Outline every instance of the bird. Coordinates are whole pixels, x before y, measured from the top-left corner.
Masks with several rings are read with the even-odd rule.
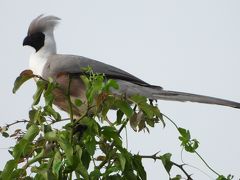
[[[65,94],[68,87],[69,79],[69,75],[83,74],[83,67],[91,67],[93,72],[103,74],[106,78],[115,80],[119,84],[119,89],[113,90],[113,94],[119,95],[123,94],[128,97],[137,94],[153,100],[164,100],[186,102],[194,102],[219,105],[235,108],[240,108],[240,103],[228,100],[208,96],[176,91],[166,90],[160,86],[152,85],[125,71],[121,69],[105,63],[92,59],[83,56],[63,54],[58,54],[57,51],[54,33],[55,28],[59,23],[61,19],[55,16],[51,15],[46,16],[41,14],[30,22],[27,34],[23,41],[23,46],[31,46],[36,50],[30,55],[29,64],[30,70],[36,75],[46,80],[50,78],[57,82],[61,88],[58,88],[53,91],[54,99],[53,103],[62,110],[69,112],[69,109]],[[80,76],[74,76],[71,82],[70,93],[71,98],[78,98],[85,102],[87,101],[86,96],[86,88],[84,83]],[[78,107],[74,107],[72,112],[76,115],[83,113]]]

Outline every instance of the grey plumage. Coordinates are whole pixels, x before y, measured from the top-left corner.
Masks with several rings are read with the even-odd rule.
[[[37,32],[53,31],[55,27],[59,22],[60,19],[61,21],[61,19],[55,16],[45,16],[45,18],[43,14],[41,14],[32,21],[28,29],[28,35],[31,34],[33,34]]]
[[[83,68],[89,66],[93,68],[93,72],[105,74],[107,78],[115,79],[120,85],[120,89],[116,91],[115,89],[112,93],[119,94],[124,94],[128,96],[135,94],[139,94],[145,96],[150,99],[156,99],[178,101],[184,102],[186,101],[210,104],[214,104],[232,107],[236,108],[240,108],[240,103],[222,99],[206,96],[187,93],[163,90],[163,88],[159,86],[154,86],[149,84],[125,71],[110,65],[94,60],[85,57],[72,55],[65,55],[56,53],[56,47],[54,38],[52,33],[48,34],[47,32],[53,32],[54,28],[60,19],[54,16],[45,16],[45,17],[41,15],[34,19],[29,28],[29,33],[40,32],[44,33],[46,37],[47,36],[44,42],[44,46],[36,52],[35,56],[30,59],[33,65],[31,66],[33,70],[47,80],[50,77],[56,80],[62,87],[66,89],[67,85],[66,81],[66,77],[59,78],[58,75],[62,73],[73,74],[79,74],[83,73]],[[84,99],[85,87],[84,89],[83,84],[80,78],[74,79],[72,90],[71,88],[72,97],[80,97]],[[63,92],[56,92],[56,100],[55,104],[65,111],[68,109],[64,103],[63,104],[64,98],[59,95]],[[40,70],[34,63],[35,61],[39,61],[44,62],[44,66]]]
[[[203,103],[210,104],[215,104],[219,105],[228,106],[236,108],[240,108],[240,103],[235,102],[218,98],[188,93],[172,91],[165,90],[159,86],[155,86],[151,85],[132,75],[122,70],[106,64],[101,62],[84,57],[80,56],[68,55],[63,55],[52,55],[47,62],[44,69],[43,73],[43,77],[47,79],[48,77],[52,77],[56,74],[63,72],[67,72],[73,74],[80,74],[84,72],[82,67],[88,67],[88,66],[92,67],[93,71],[97,73],[105,74],[107,77],[111,77],[117,81],[121,88],[117,92],[115,89],[114,93],[119,95],[121,94],[125,94],[129,96],[136,94],[139,94],[147,97],[151,99],[156,99],[186,102],[186,101]]]

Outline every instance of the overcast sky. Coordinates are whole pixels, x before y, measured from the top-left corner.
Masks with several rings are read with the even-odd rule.
[[[33,18],[42,13],[59,16],[62,20],[55,32],[57,45],[59,53],[77,54],[99,60],[123,69],[150,83],[162,86],[166,89],[196,93],[228,99],[240,102],[240,86],[239,82],[240,72],[240,1],[206,0],[197,1],[187,0],[176,1],[148,0],[123,0],[119,1],[107,0],[85,0],[60,2],[56,0],[49,1],[45,0],[37,1],[28,0],[22,1],[0,0],[0,15],[1,29],[0,38],[1,56],[0,65],[2,69],[0,79],[1,84],[0,103],[0,125],[28,117],[28,111],[31,105],[35,86],[33,82],[27,82],[15,96],[11,93],[14,80],[21,71],[28,68],[28,59],[33,50],[29,47],[22,47],[22,41],[26,35],[28,26]],[[190,129],[194,138],[198,139],[201,143],[198,151],[213,168],[220,173],[226,175],[230,172],[240,178],[240,130],[240,110],[226,107],[193,103],[184,103],[159,101],[159,108],[180,126]],[[172,125],[167,120],[167,128],[163,129],[160,125],[151,130],[151,134],[143,133],[136,133],[131,130],[128,131],[129,138],[129,148],[132,152],[146,154],[153,154],[158,151],[162,153],[170,152],[174,154],[173,159],[181,164],[181,148],[179,148],[178,134]],[[168,178],[160,163],[149,161],[144,161],[145,167],[149,174],[147,179]],[[215,178],[194,155],[183,153],[183,158],[185,162],[198,167],[206,172],[213,178]],[[10,157],[6,148],[10,146],[9,142],[1,137],[0,142],[1,163],[0,170]],[[194,179],[211,179],[196,169],[188,168],[189,172],[194,172]]]

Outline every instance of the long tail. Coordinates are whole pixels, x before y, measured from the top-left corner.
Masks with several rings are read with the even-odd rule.
[[[160,90],[156,93],[152,94],[153,97],[157,99],[168,100],[186,102],[184,101],[196,102],[200,103],[213,104],[225,106],[236,108],[240,108],[240,103],[232,101],[222,99],[218,98],[201,95],[186,93],[182,92],[170,91],[164,90]]]

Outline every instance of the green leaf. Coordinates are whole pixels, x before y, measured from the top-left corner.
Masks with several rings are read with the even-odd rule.
[[[93,78],[91,82],[93,84],[89,87],[91,88],[88,88],[86,95],[89,102],[92,103],[94,96],[99,93],[102,89],[103,85],[103,81],[104,79],[102,75],[97,75],[93,77],[91,78]]]
[[[133,164],[135,168],[135,169],[140,177],[141,177],[142,180],[146,180],[146,175],[147,177],[146,172],[142,164],[142,158],[138,155],[134,155],[133,158]]]
[[[48,105],[44,107],[44,109],[45,113],[53,117],[55,119],[53,120],[59,121],[61,118],[60,114],[54,110],[52,106]]]
[[[31,172],[33,172],[37,174],[34,179],[45,180],[50,179],[48,176],[50,173],[47,172],[49,171],[48,164],[44,163],[41,163],[39,167],[35,166],[31,168]]]
[[[121,124],[124,113],[120,110],[117,110],[117,118],[116,122],[117,120],[117,124]]]
[[[145,122],[145,116],[142,116],[143,119],[144,117],[144,119],[141,120],[138,125],[138,130],[139,132],[144,129],[145,129],[149,132],[148,128],[147,127]]]
[[[16,93],[16,91],[20,88],[23,83],[30,79],[34,77],[33,72],[30,70],[26,70],[22,72],[16,79],[14,83],[14,86],[12,92],[15,93]]]
[[[87,136],[87,137],[84,142],[86,147],[86,151],[87,150],[89,154],[93,156],[95,152],[96,148],[96,141],[94,136]]]
[[[75,100],[74,104],[79,107],[83,104],[81,100],[79,99],[75,99]]]
[[[218,177],[216,180],[228,180],[225,176],[221,175],[219,176]]]
[[[144,121],[144,115],[142,111],[137,112],[139,113],[134,113],[134,114],[130,119],[130,125],[134,131],[137,131],[137,127],[138,127],[141,121]],[[144,124],[145,126],[145,123]]]
[[[21,139],[17,145],[16,144],[13,150],[13,154],[12,154],[14,158],[14,159],[18,160],[22,155],[29,142],[30,141],[28,141],[25,139]]]
[[[9,160],[6,164],[1,174],[1,178],[0,179],[5,180],[9,180],[13,179],[11,177],[11,175],[13,171],[17,166],[17,162],[14,160]]]
[[[47,141],[56,141],[57,139],[57,133],[55,131],[52,131],[45,133],[44,136]]]
[[[132,160],[132,154],[128,152],[125,148],[119,148],[119,150],[121,153],[125,158],[126,159],[126,163],[130,163]]]
[[[89,117],[84,117],[83,120],[82,118],[80,123],[83,125],[86,125],[88,127],[88,131],[86,132],[90,132],[88,133],[94,136],[95,134],[99,134],[99,124],[93,119]]]
[[[43,92],[46,87],[46,82],[42,80],[38,80],[36,84],[37,84],[37,89],[33,97],[33,101],[34,99],[33,104],[33,105],[37,105],[39,103],[41,96]]]
[[[87,89],[89,89],[89,85],[90,87],[89,83],[90,85],[89,78],[88,77],[84,75],[80,75],[80,77],[84,84]]]
[[[118,154],[118,159],[120,163],[121,167],[121,170],[124,171],[126,163],[126,159],[123,154],[119,154],[118,152],[117,156]]]
[[[45,154],[45,150],[42,148],[41,148],[38,154],[28,161],[28,164],[32,164],[40,160],[41,160],[42,156],[43,158]]]
[[[230,174],[226,177],[222,175],[219,175],[217,179],[215,180],[231,180],[235,177],[234,176]]]
[[[136,176],[138,175],[135,175],[133,171],[128,171],[124,172],[124,178],[127,180],[138,180],[140,179]]]
[[[111,166],[107,168],[105,173],[104,173],[103,177],[108,177],[110,176],[107,176],[111,174],[119,171],[119,170],[120,169],[115,166]],[[107,179],[109,178],[105,178]]]
[[[105,85],[104,90],[108,92],[112,89],[111,88],[115,89],[119,89],[119,85],[118,84],[115,80],[111,79],[109,79]]]
[[[10,137],[8,136],[10,135],[6,132],[2,132],[2,136],[6,138]]]
[[[81,159],[82,157],[82,153],[83,153],[82,149],[78,144],[76,147],[76,150],[79,162],[78,160],[78,163],[77,170],[85,180],[88,180],[89,179],[88,172],[84,165],[83,164]]]
[[[63,131],[59,133],[58,136],[57,141],[62,149],[64,150],[64,152],[66,155],[68,165],[71,165],[69,166],[73,165],[73,150],[72,145],[69,140],[70,140],[70,136],[68,132],[67,131]]]
[[[189,141],[191,138],[189,130],[187,130],[183,128],[179,127],[178,130],[181,135],[182,136],[184,140]]]
[[[172,160],[171,162],[171,158],[172,154],[168,153],[167,153],[161,156],[162,165],[163,164],[165,168],[168,173],[169,175],[170,173],[170,171],[173,165]]]
[[[101,175],[101,173],[99,169],[93,169],[95,170],[91,172],[90,175],[90,179],[93,180],[99,180]]]
[[[149,126],[154,127],[155,123],[155,119],[150,118],[152,119],[148,118],[146,118],[146,122]]]
[[[34,122],[35,118],[35,116],[38,110],[34,109],[33,109],[29,111],[29,117],[30,121]]]
[[[105,136],[104,137],[110,141],[112,140],[110,139],[113,139],[116,145],[120,146],[122,145],[122,141],[119,134],[117,132],[115,128],[113,127],[107,126],[103,126],[102,129],[101,133]]]
[[[88,169],[89,167],[89,163],[90,165],[91,158],[87,150],[85,149],[83,149],[82,154],[81,160],[85,168]]]
[[[127,102],[122,100],[116,100],[115,102],[115,106],[119,108],[128,118],[132,118],[131,117],[134,113],[134,111],[133,110]]]
[[[178,130],[181,135],[179,138],[179,139],[181,142],[181,144],[187,152],[194,153],[198,147],[199,146],[199,142],[195,139],[191,139],[190,131],[183,128],[178,128]]]
[[[35,138],[38,134],[39,133],[39,129],[37,125],[34,124],[30,126],[27,131],[17,145],[16,144],[13,150],[13,154],[12,154],[14,158],[18,160],[23,154],[26,150],[26,148],[29,148],[29,143],[31,143]]]
[[[44,122],[45,122],[46,119],[45,119],[43,115],[42,108],[40,107],[37,108],[39,109],[34,109],[33,107],[33,109],[29,111],[29,115],[30,121],[29,125],[34,124],[32,123],[37,124]]]
[[[137,104],[143,103],[147,101],[147,98],[143,96],[137,94],[132,96],[129,98]]]
[[[44,125],[46,124],[42,125],[42,129],[44,130],[41,130],[45,133],[51,132],[52,130],[52,129],[51,125]]]
[[[23,137],[23,139],[28,140],[26,141],[32,142],[37,135],[38,135],[39,131],[39,129],[37,125],[33,124],[34,125],[31,125],[28,129],[26,133]]]
[[[24,177],[25,175],[26,177],[26,173],[27,174],[25,169],[17,169],[13,171],[12,175],[12,179],[19,179],[20,176]]]
[[[62,166],[62,159],[61,155],[59,151],[57,151],[54,156],[52,167],[52,170],[53,174],[57,176],[58,179],[59,176],[59,172]]]
[[[52,93],[53,91],[57,86],[58,85],[54,82],[53,81],[51,78],[47,84],[47,88],[44,93],[45,104],[48,105],[50,105],[51,106],[54,99],[54,97]]]
[[[160,112],[158,108],[154,106],[147,103],[147,98],[143,96],[137,95],[135,95],[130,98],[130,99],[138,105],[140,109],[141,110],[146,114],[149,119],[151,119],[155,116],[154,115],[158,117],[160,117]]]
[[[140,103],[139,106],[139,107],[147,116],[147,117],[152,119],[154,115],[153,109],[151,105],[150,105],[145,102],[144,103]]]
[[[179,180],[183,179],[181,175],[176,175],[175,177],[170,179],[171,180]]]
[[[23,179],[25,180],[33,180],[33,178],[29,176],[28,176]],[[35,178],[34,180],[36,180]]]
[[[107,176],[106,179],[107,180],[122,180],[123,178],[118,174],[114,174],[116,175]]]

